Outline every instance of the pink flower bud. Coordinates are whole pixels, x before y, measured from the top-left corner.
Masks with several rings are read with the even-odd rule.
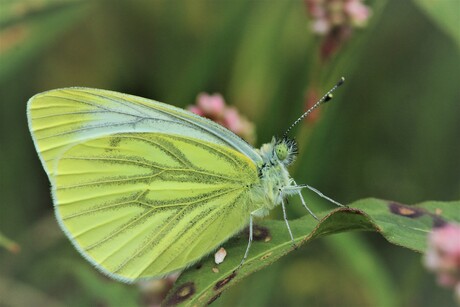
[[[188,110],[191,112],[201,116],[204,116],[204,113],[199,107],[195,106],[188,106],[187,109]]]
[[[312,28],[315,34],[316,33],[322,35],[324,35],[328,33],[330,29],[330,24],[325,18],[321,18],[313,21]]]
[[[324,37],[320,49],[320,55],[323,60],[327,60],[350,38],[354,28],[359,27],[364,27],[371,14],[371,10],[367,6],[363,4],[362,0],[305,0],[307,11],[312,20],[312,30],[314,33]]]
[[[228,129],[235,132],[235,133],[239,133],[241,129],[241,123],[239,115],[236,109],[232,108],[228,108],[225,113],[224,116],[224,121],[223,119],[224,126],[228,127]]]
[[[460,225],[450,223],[440,228],[436,228],[428,237],[428,248],[424,260],[425,266],[430,270],[435,272],[438,276],[437,280],[440,285],[447,287],[455,288],[456,294],[460,299],[459,291],[460,285]]]
[[[221,115],[224,110],[225,104],[223,97],[219,94],[217,94],[209,95],[205,93],[202,93],[198,95],[197,100],[197,105],[202,109],[205,114],[208,114],[216,116]]]
[[[355,26],[361,27],[365,25],[366,25],[368,19],[370,15],[370,11],[368,7],[363,4],[359,1],[355,0],[350,1],[346,2],[344,9],[345,11],[349,16],[352,22]]]
[[[192,112],[199,115],[210,119],[220,124],[241,137],[251,144],[255,143],[255,130],[253,124],[248,121],[242,116],[239,113],[234,107],[227,107],[223,98],[220,94],[215,94],[211,95],[204,93],[200,93],[197,97],[197,101],[196,105],[188,106],[187,109]]]

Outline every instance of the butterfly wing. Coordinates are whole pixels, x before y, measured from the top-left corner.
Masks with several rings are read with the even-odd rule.
[[[254,161],[241,150],[236,150],[237,146],[249,146],[235,136],[227,140],[224,135],[232,132],[213,130],[214,126],[201,118],[195,124],[191,115],[182,110],[155,103],[151,112],[166,112],[162,118],[142,117],[139,109],[151,107],[125,100],[114,102],[115,97],[106,95],[124,95],[104,91],[102,98],[100,91],[71,89],[48,92],[29,101],[29,119],[31,131],[38,151],[51,182],[56,213],[61,226],[74,245],[90,262],[107,275],[122,281],[129,282],[144,278],[162,276],[185,267],[197,261],[247,224],[249,213],[253,211],[250,199],[250,186],[258,181],[257,170]],[[123,110],[114,111],[117,104],[121,104]],[[179,116],[188,116],[190,122],[181,119]],[[169,129],[157,126],[166,125]]]
[[[248,144],[233,133],[212,121],[182,109],[158,102],[130,95],[104,90],[85,88],[64,88],[38,94],[30,99],[28,105],[28,111],[29,127],[42,163],[51,180],[53,173],[53,163],[65,149],[79,142],[100,136],[125,132],[158,132],[175,134],[187,136],[232,148],[244,154],[256,163],[261,161],[260,155]]]

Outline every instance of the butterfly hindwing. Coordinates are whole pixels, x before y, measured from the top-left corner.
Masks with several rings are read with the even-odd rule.
[[[249,214],[252,210],[247,187],[258,180],[256,168],[251,160],[233,149],[194,138],[160,133],[120,133],[86,141],[73,146],[62,154],[54,167],[54,177],[53,192],[56,212],[61,225],[78,250],[99,269],[113,277],[126,281],[131,281],[145,277],[162,276],[187,266],[201,258],[247,224]]]

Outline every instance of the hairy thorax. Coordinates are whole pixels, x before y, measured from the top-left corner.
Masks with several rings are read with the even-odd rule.
[[[294,181],[290,176],[286,167],[294,160],[296,153],[295,141],[285,139],[281,140],[272,139],[272,142],[264,145],[259,149],[259,153],[264,161],[258,167],[260,181],[251,187],[251,207],[253,215],[261,217],[267,215],[271,209],[280,204],[283,197],[287,195],[285,188],[294,185]]]

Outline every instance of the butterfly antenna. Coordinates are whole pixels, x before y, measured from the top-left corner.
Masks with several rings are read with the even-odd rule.
[[[344,77],[341,77],[339,81],[320,99],[309,109],[298,118],[287,130],[283,135],[283,139],[287,137],[287,135],[292,129],[294,127],[302,120],[307,116],[315,109],[322,104],[327,102],[331,100],[333,97],[332,93],[340,86],[344,83],[345,79]]]

